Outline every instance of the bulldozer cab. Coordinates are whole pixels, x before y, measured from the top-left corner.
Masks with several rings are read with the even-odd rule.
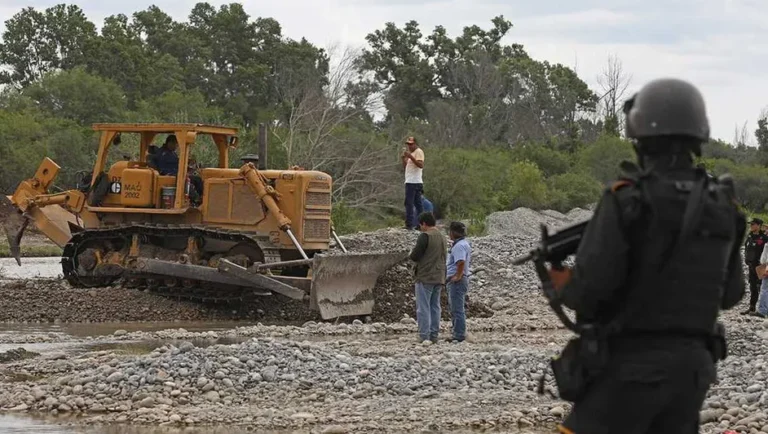
[[[199,124],[95,124],[92,128],[100,133],[99,148],[97,157],[88,187],[90,191],[88,205],[95,208],[129,208],[161,209],[178,212],[199,205],[199,201],[190,201],[190,197],[201,196],[203,192],[194,190],[190,163],[194,161],[192,150],[197,146],[205,145],[198,136],[207,136],[214,145],[218,157],[215,169],[228,169],[229,151],[237,146],[237,129],[225,127]],[[132,157],[123,157],[114,162],[110,161],[110,152],[125,142],[138,143],[138,154]],[[153,144],[159,137],[161,143]],[[196,189],[203,187],[200,181]]]

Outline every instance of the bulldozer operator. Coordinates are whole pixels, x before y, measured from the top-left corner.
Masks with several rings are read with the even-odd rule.
[[[152,162],[161,175],[176,176],[178,172],[179,157],[176,152],[178,142],[175,134],[171,134],[166,137],[164,144],[152,156]],[[190,193],[190,198],[194,204],[199,204],[202,197],[203,189],[203,180],[198,174],[189,174],[190,181],[192,185]]]

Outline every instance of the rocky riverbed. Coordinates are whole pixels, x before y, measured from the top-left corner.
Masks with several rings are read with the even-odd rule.
[[[257,431],[289,429],[322,433],[498,430],[504,432],[550,432],[569,410],[569,404],[536,392],[540,377],[548,370],[548,357],[557,353],[570,336],[551,313],[537,290],[537,280],[531,266],[511,267],[511,260],[534,245],[541,221],[556,226],[588,218],[588,211],[578,210],[565,214],[520,209],[492,216],[488,236],[471,238],[475,271],[470,294],[469,339],[463,343],[417,344],[410,272],[401,264],[384,274],[377,285],[377,309],[370,324],[359,321],[334,325],[307,316],[290,325],[278,320],[285,316],[264,311],[260,324],[215,331],[192,331],[176,328],[158,331],[116,331],[113,335],[73,338],[81,349],[32,352],[16,351],[0,358],[0,411],[83,416],[77,421],[90,424],[133,424],[170,427],[212,425],[248,428]],[[768,433],[767,351],[768,321],[739,315],[742,306],[724,314],[729,336],[730,355],[719,367],[719,380],[711,390],[701,414],[703,433],[722,433],[726,428],[748,433]],[[417,234],[398,229],[346,236],[343,240],[350,251],[392,250],[412,247]],[[146,304],[152,313],[138,319],[155,319],[189,310],[192,319],[218,315],[189,306],[171,308],[159,302]],[[0,337],[15,343],[61,341],[61,335]],[[82,298],[101,310],[109,296],[84,291]],[[138,302],[124,294],[118,301],[131,308]],[[443,321],[441,337],[449,336],[450,321]],[[94,322],[120,311],[102,310]],[[548,373],[545,389],[554,393],[554,383]],[[35,283],[24,282],[24,291],[34,291]],[[135,292],[141,301],[155,295]],[[15,287],[3,287],[4,294],[15,294]],[[32,314],[17,313],[15,318],[30,318]],[[87,305],[76,314],[88,316]]]

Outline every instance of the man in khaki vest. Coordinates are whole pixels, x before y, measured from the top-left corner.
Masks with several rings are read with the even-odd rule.
[[[419,215],[418,221],[421,233],[414,248],[410,254],[410,259],[416,263],[415,276],[415,291],[417,310],[417,320],[420,343],[429,340],[437,344],[441,315],[440,297],[441,289],[445,286],[447,243],[444,236],[436,227],[435,217],[430,213],[426,212]]]

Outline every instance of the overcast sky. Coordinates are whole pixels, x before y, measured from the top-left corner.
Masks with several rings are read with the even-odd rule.
[[[522,43],[533,58],[563,63],[576,69],[578,74],[597,91],[596,77],[605,66],[609,55],[616,53],[632,76],[631,92],[652,78],[672,76],[690,80],[702,90],[707,104],[713,136],[732,141],[736,124],[740,126],[747,122],[752,141],[758,115],[768,104],[768,7],[765,0],[432,0],[242,0],[242,4],[253,17],[273,17],[279,21],[286,36],[296,39],[303,37],[318,45],[340,44],[363,46],[365,35],[391,21],[400,26],[412,19],[419,22],[423,33],[429,34],[435,25],[443,25],[453,37],[465,26],[476,24],[487,29],[493,16],[502,14],[514,24],[505,41]],[[155,4],[178,20],[185,20],[195,1],[181,0],[135,0],[128,2],[97,0],[81,0],[76,2],[99,27],[106,16],[118,13],[129,14]],[[61,2],[50,0],[0,0],[0,19],[4,21],[25,6],[44,8]],[[216,5],[230,2],[208,1]]]

